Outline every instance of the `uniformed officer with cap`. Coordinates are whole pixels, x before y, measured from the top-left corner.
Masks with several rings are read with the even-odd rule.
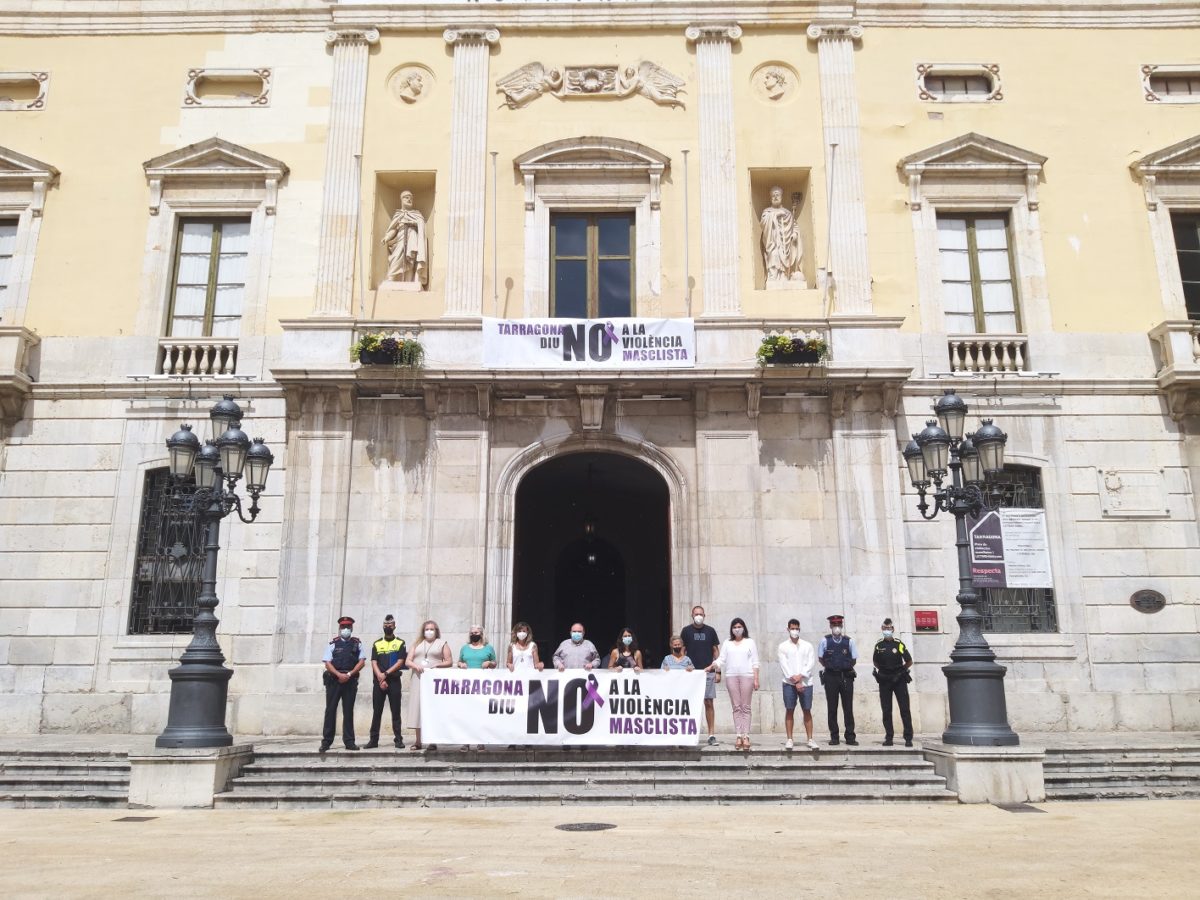
[[[874,676],[879,686],[881,710],[885,734],[884,746],[893,746],[894,730],[892,715],[892,697],[895,696],[902,722],[905,747],[912,747],[913,730],[907,684],[912,680],[908,670],[912,664],[911,654],[902,641],[896,639],[892,619],[884,618],[882,626],[882,637],[875,645],[873,654]]]
[[[355,751],[360,749],[355,742],[353,712],[358,685],[359,672],[365,664],[367,656],[360,640],[351,634],[355,620],[347,615],[338,619],[339,633],[328,645],[323,657],[325,671],[323,676],[326,692],[326,702],[323,733],[320,752],[326,752],[332,744],[335,734],[337,707],[341,704],[343,715],[343,741],[346,749]]]
[[[822,668],[820,677],[825,690],[831,745],[839,745],[838,711],[839,699],[841,703],[845,728],[844,733],[847,745],[857,746],[853,708],[853,691],[857,653],[854,641],[843,634],[844,616],[831,614],[828,618],[831,632],[820,640],[817,656]]]

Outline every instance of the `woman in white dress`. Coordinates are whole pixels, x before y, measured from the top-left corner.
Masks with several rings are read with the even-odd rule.
[[[537,646],[533,641],[532,629],[526,622],[519,622],[512,628],[510,645],[508,650],[506,663],[509,671],[542,671],[544,667],[540,660]]]
[[[427,669],[449,667],[453,665],[451,647],[441,638],[439,625],[433,620],[427,620],[422,627],[422,637],[411,650],[407,662],[407,666],[413,673],[410,694],[409,719],[414,722],[415,740],[409,749],[416,750],[423,749],[421,741],[420,686],[421,676]],[[430,745],[429,749],[436,749],[436,745]]]

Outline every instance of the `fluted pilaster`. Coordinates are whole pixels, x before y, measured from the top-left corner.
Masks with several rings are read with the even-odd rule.
[[[326,32],[326,43],[332,47],[333,63],[332,89],[319,240],[315,312],[322,315],[347,315],[351,312],[356,230],[358,214],[359,176],[354,157],[361,152],[364,123],[365,94],[369,47],[381,37],[376,29],[339,29]]]
[[[860,315],[872,312],[872,304],[858,107],[854,63],[854,43],[862,39],[863,27],[850,23],[813,23],[806,34],[817,46],[827,178],[832,179],[829,219],[831,259],[827,262],[834,278],[834,314]]]
[[[451,28],[444,31],[444,39],[454,47],[454,80],[452,110],[449,194],[449,230],[446,264],[444,315],[462,317],[482,315],[485,230],[486,158],[489,48],[500,39],[499,31],[494,28]]]
[[[699,88],[698,103],[701,236],[701,268],[704,315],[741,315],[738,283],[738,242],[737,238],[735,137],[732,74],[732,44],[740,39],[742,31],[738,24],[692,25],[685,30],[686,39],[695,44]]]

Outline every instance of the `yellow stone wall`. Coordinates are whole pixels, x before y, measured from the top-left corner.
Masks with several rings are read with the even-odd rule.
[[[1196,61],[1195,34],[1185,30],[872,28],[855,53],[875,314],[906,316],[906,330],[919,330],[912,226],[898,159],[971,130],[1047,156],[1040,209],[1053,326],[1064,331],[1145,331],[1162,317],[1144,201],[1128,167],[1135,158],[1200,132],[1200,106],[1146,103],[1139,88],[1141,63]],[[213,134],[283,160],[292,170],[281,191],[267,312],[268,324],[310,313],[327,130],[329,55],[319,32],[281,35],[109,35],[3,39],[3,68],[51,70],[50,102],[44,111],[2,113],[2,144],[51,164],[63,173],[47,199],[26,323],[43,335],[129,334],[135,326],[147,229],[145,160]],[[665,315],[683,315],[683,149],[690,152],[691,274],[697,281],[694,312],[703,310],[698,95],[694,49],[675,28],[634,34],[504,32],[490,63],[488,149],[498,153],[500,315],[519,316],[523,311],[524,196],[512,158],[545,142],[587,134],[634,140],[671,157],[662,185],[662,310]],[[755,289],[758,203],[751,194],[751,170],[807,169],[812,238],[805,250],[811,272],[825,264],[827,211],[816,47],[798,29],[747,29],[733,52],[742,306],[747,317],[821,314],[817,291],[768,292]],[[437,185],[431,223],[430,291],[402,298],[406,317],[440,315],[446,253],[454,53],[437,31],[410,35],[385,32],[369,58],[363,176],[368,269],[378,266],[385,209],[376,174],[421,173]],[[511,111],[494,88],[495,79],[535,59],[549,65],[638,62],[653,60],[688,81],[683,109],[662,107],[639,95],[622,100],[561,100],[548,94]],[[188,66],[275,64],[273,105],[263,110],[183,110],[180,101]],[[990,62],[1001,66],[1004,101],[984,104],[938,104],[917,100],[914,67],[919,62]],[[766,103],[750,85],[755,67],[772,60],[787,62],[799,73],[799,93],[783,106]],[[435,76],[429,93],[419,104],[403,105],[388,92],[387,77],[410,62],[427,66]],[[484,311],[492,312],[491,172],[489,159],[484,272]],[[310,65],[274,63],[264,48],[297,41]],[[307,78],[298,95],[284,86]]]

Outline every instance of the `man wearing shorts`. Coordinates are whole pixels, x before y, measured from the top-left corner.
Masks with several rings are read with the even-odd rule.
[[[680,636],[683,640],[686,654],[691,660],[696,669],[706,669],[720,654],[720,641],[715,629],[705,624],[705,612],[702,606],[695,606],[692,610],[693,622],[682,629]],[[715,709],[716,685],[721,679],[720,672],[708,672],[704,698],[704,706],[708,735],[708,745],[715,745],[717,741],[715,734]]]
[[[793,618],[788,621],[788,637],[778,647],[778,659],[782,673],[782,687],[785,712],[786,750],[793,749],[794,712],[798,702],[802,711],[808,749],[818,750],[818,745],[813,739],[813,721],[811,711],[814,690],[813,685],[817,660],[813,646],[800,638],[799,621]]]

